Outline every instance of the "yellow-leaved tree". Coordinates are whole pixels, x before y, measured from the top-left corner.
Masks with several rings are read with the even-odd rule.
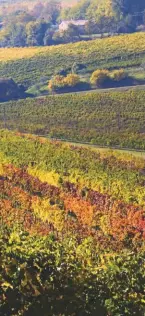
[[[80,77],[76,74],[68,74],[65,79],[65,82],[67,86],[74,87],[78,84],[80,83]]]
[[[54,76],[49,82],[48,87],[49,90],[56,90],[64,87],[65,85],[64,76],[60,75],[58,75]]]
[[[100,70],[99,69],[93,72],[91,77],[90,80],[91,85],[98,87],[101,87],[99,88],[103,87],[106,82],[110,79],[109,75],[109,71],[104,69]]]
[[[49,90],[57,90],[65,88],[69,87],[68,88],[72,87],[72,88],[76,86],[80,83],[80,77],[76,74],[68,74],[66,77],[61,75],[57,75],[52,78],[49,82],[48,87]]]
[[[114,70],[111,74],[111,78],[116,81],[120,81],[128,77],[128,76],[127,72],[123,69],[118,69],[120,70]]]

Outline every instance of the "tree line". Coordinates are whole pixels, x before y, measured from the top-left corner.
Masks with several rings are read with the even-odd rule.
[[[82,0],[70,8],[65,8],[59,0],[52,0],[42,3],[37,3],[29,9],[24,8],[21,6],[15,5],[14,9],[11,11],[7,8],[1,10],[0,19],[1,24],[0,37],[0,47],[5,47],[10,46],[15,47],[53,45],[62,43],[66,43],[74,41],[80,41],[84,35],[89,39],[92,34],[114,33],[119,33],[134,32],[138,26],[144,24],[145,18],[145,4],[143,4],[141,0],[137,1],[135,0],[131,2],[128,0],[97,1],[91,0]],[[72,19],[76,20],[83,19],[88,20],[83,30],[76,26],[70,23],[67,30],[59,31],[58,25],[63,20],[70,20]]]

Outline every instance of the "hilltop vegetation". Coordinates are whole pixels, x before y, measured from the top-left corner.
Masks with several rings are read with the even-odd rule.
[[[101,18],[108,19],[108,21],[113,22],[113,18],[117,20],[118,22],[125,19],[125,17],[126,21],[129,16],[133,23],[133,19],[132,14],[138,13],[137,18],[138,22],[143,20],[143,12],[145,9],[145,5],[142,0],[123,0],[125,1],[118,0],[120,1],[114,0],[81,0],[74,6],[70,9],[64,9],[63,13],[63,17],[68,19],[69,18],[77,18],[75,19],[82,18],[89,18],[90,20],[94,19],[97,21]],[[130,23],[131,25],[131,20]]]
[[[30,1],[29,7],[27,0],[23,3],[20,1],[16,1],[10,5],[1,6],[0,15],[0,47],[16,47],[48,45],[79,41],[80,41],[84,35],[87,39],[92,39],[92,34],[117,33],[131,33],[144,28],[145,14],[145,6],[142,0],[137,1],[123,0],[91,0],[71,1],[47,0],[40,3],[37,1]],[[85,19],[87,24],[82,28],[71,23],[72,18],[73,20]],[[59,23],[63,20],[69,20],[70,24],[67,29],[59,30]]]
[[[1,287],[2,299],[0,303],[0,310],[3,315],[47,315],[95,315],[99,312],[100,316],[125,314],[131,316],[143,316],[144,310],[144,269],[143,265],[144,253],[144,205],[145,195],[144,188],[145,176],[143,172],[144,168],[144,160],[127,155],[118,154],[114,152],[102,153],[95,151],[62,144],[58,142],[52,142],[29,135],[25,136],[6,131],[0,131],[0,207],[1,223],[0,240],[1,248],[0,257],[2,263],[0,273],[2,282]]]
[[[0,125],[2,129],[5,124],[8,128],[25,132],[45,135],[51,137],[66,139],[83,142],[90,142],[94,144],[115,146],[132,148],[145,149],[145,112],[144,108],[145,100],[145,92],[137,90],[130,90],[126,92],[111,92],[103,93],[91,92],[83,94],[78,94],[55,96],[51,96],[43,98],[14,101],[3,104],[0,105]],[[5,121],[4,118],[4,108],[5,110]]]

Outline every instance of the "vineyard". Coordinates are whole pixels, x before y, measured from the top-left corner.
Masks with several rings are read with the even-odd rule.
[[[19,83],[23,83],[27,87],[40,82],[42,78],[47,77],[48,79],[55,73],[63,70],[70,71],[74,63],[76,63],[86,72],[90,72],[98,68],[116,68],[134,66],[140,66],[145,59],[145,33],[135,33],[137,34],[123,35],[103,39],[99,39],[89,42],[82,42],[64,45],[47,47],[29,48],[0,48],[0,77],[5,77],[7,74]]]
[[[139,31],[144,28],[145,18],[143,1],[89,0],[62,0],[62,8],[60,0],[28,1],[7,1],[0,5],[0,46],[5,48],[0,48],[0,163],[0,316],[145,316],[145,129],[145,32]],[[88,20],[69,25],[66,31],[58,33],[59,23],[65,19]],[[114,35],[123,32],[127,34]],[[69,43],[61,45],[57,43]]]
[[[145,236],[144,206],[145,198],[145,163],[143,159],[115,152],[102,152],[71,146],[37,137],[0,130],[0,208],[1,228],[0,235],[1,253],[1,295],[0,310],[2,315],[70,315],[96,315],[99,311],[99,316],[105,316],[130,315],[143,316],[145,299],[144,292],[144,248],[143,244]]]
[[[8,102],[9,103],[0,104],[0,127],[4,128],[5,126],[9,129],[30,133],[49,136],[50,137],[65,139],[82,142],[88,142],[99,145],[115,146],[145,150],[145,92],[140,90],[130,90],[125,92],[112,92],[102,93],[93,92],[81,94],[64,95],[56,96],[51,96],[44,98],[30,99]]]

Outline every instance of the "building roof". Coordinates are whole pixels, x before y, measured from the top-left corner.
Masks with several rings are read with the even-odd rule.
[[[74,24],[80,26],[86,25],[85,24],[89,21],[87,20],[69,20],[65,21],[62,21],[61,24],[65,25],[69,26],[67,25]]]

